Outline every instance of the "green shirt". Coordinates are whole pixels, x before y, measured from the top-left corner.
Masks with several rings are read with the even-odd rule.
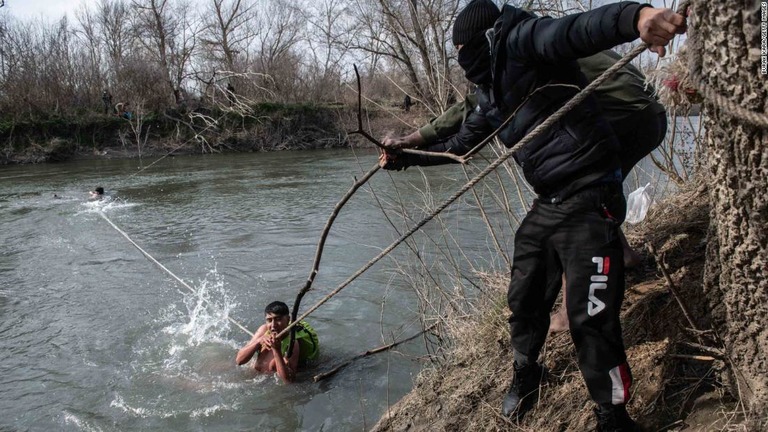
[[[301,321],[295,326],[296,330],[295,340],[299,343],[299,364],[305,364],[308,362],[316,360],[319,355],[319,340],[316,332],[309,324],[304,321]],[[281,340],[281,352],[284,357],[287,354],[290,343],[290,333]]]
[[[431,119],[429,123],[419,129],[419,133],[424,139],[427,144],[432,144],[436,142],[440,139],[448,138],[458,132],[467,115],[476,108],[477,102],[475,94],[470,94],[462,101],[455,104],[447,109],[444,113],[437,117]]]
[[[657,113],[661,113],[665,111],[654,95],[654,88],[645,85],[645,77],[637,68],[631,65],[625,65],[608,80],[595,90],[595,95],[606,119],[614,127],[622,127],[636,112],[649,107]],[[466,99],[450,107],[438,117],[431,119],[428,124],[418,130],[428,146],[442,139],[446,139],[457,133],[466,117],[478,105],[475,95],[468,95]],[[619,60],[622,56],[612,51],[606,50],[592,56],[584,58],[578,60],[582,72],[590,83]],[[617,134],[621,135],[621,131],[616,130]]]

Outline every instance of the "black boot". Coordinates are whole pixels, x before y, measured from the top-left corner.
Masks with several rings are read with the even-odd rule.
[[[609,405],[603,404],[594,409],[597,419],[597,432],[637,432],[641,430],[634,421],[629,416],[624,405]]]
[[[539,396],[539,387],[546,373],[545,369],[539,363],[533,363],[520,367],[515,363],[514,368],[515,376],[502,405],[502,414],[506,417],[510,417],[515,416],[519,419],[528,411],[533,407]]]

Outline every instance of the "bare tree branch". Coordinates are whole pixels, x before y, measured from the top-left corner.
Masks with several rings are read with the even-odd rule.
[[[334,375],[342,369],[357,360],[371,355],[387,351],[399,345],[412,340],[424,334],[433,330],[437,326],[438,322],[435,322],[429,327],[407,338],[363,352],[347,360],[342,362],[330,370],[314,376],[312,381],[317,382],[330,377]]]

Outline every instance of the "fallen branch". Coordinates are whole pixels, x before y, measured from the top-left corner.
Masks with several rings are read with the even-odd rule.
[[[684,345],[709,354],[714,357],[719,358],[725,358],[725,354],[724,354],[723,350],[716,348],[690,342],[686,341],[681,341],[680,344]]]
[[[350,134],[360,134],[365,138],[378,147],[383,149],[385,146],[364,130],[362,122],[362,97],[361,82],[358,70],[356,65],[353,65],[356,77],[357,84],[358,106],[358,111],[357,115],[358,123],[358,127],[355,131],[351,131]]]
[[[314,376],[312,381],[317,382],[327,378],[335,374],[348,365],[357,360],[368,356],[389,350],[401,344],[412,340],[427,332],[431,331],[439,323],[435,322],[431,326],[408,338],[369,350],[361,353],[341,363],[332,369],[328,371]]]
[[[336,205],[323,230],[317,247],[312,269],[306,283],[302,288],[297,295],[292,309],[291,320],[292,323],[296,323],[301,301],[306,293],[310,290],[316,276],[319,271],[319,266],[323,251],[325,242],[330,231],[332,225],[341,209],[357,190],[369,180],[380,168],[378,163],[366,173],[361,179],[356,181],[352,187]],[[354,68],[357,79],[358,101],[358,110],[357,114],[358,126],[357,130],[350,132],[351,135],[356,133],[361,135],[379,147],[384,149],[384,146],[363,129],[362,114],[362,97],[361,82],[356,64]],[[408,152],[430,156],[439,156],[461,161],[459,157],[449,153],[440,153],[412,150]],[[295,329],[291,325],[291,338],[287,355],[289,358],[292,354],[295,338]]]
[[[687,308],[683,302],[677,289],[669,274],[668,270],[665,263],[660,258],[657,254],[654,247],[650,244],[647,244],[647,248],[654,257],[660,270],[667,281],[669,289],[675,299],[679,305],[686,319],[691,327],[695,330],[700,331],[699,327],[694,322]]]
[[[469,158],[462,156],[458,156],[452,153],[448,152],[433,152],[421,150],[413,149],[404,149],[400,151],[404,153],[426,156],[431,157],[443,157],[451,159],[461,164],[464,164],[468,162]]]

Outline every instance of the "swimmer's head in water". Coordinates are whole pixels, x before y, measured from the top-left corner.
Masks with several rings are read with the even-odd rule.
[[[94,190],[90,191],[90,199],[101,199],[104,195],[104,191],[103,187],[98,187]]]

